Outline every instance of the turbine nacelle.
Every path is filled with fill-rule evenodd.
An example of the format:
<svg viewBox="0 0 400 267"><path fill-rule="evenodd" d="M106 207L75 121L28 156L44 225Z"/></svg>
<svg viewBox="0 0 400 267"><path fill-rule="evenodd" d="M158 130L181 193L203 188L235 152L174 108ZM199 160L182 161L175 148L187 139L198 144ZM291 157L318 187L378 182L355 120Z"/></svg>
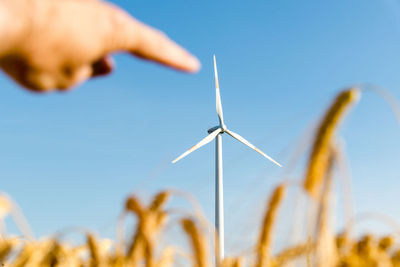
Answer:
<svg viewBox="0 0 400 267"><path fill-rule="evenodd" d="M221 133L224 133L227 129L226 125L217 125L219 126L215 126L207 130L208 133L210 134L216 130L219 129L221 129Z"/></svg>

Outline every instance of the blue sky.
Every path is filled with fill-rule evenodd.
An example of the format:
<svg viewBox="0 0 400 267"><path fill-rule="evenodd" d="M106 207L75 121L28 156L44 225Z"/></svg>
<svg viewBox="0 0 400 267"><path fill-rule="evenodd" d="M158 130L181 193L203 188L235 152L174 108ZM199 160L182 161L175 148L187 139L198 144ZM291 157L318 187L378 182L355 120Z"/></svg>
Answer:
<svg viewBox="0 0 400 267"><path fill-rule="evenodd" d="M160 188L175 188L190 193L198 199L209 219L213 222L214 192L214 145L210 144L173 166L170 161L204 137L207 129L217 124L213 75L212 54L216 53L219 70L222 101L227 125L285 165L304 131L321 116L335 94L345 87L366 81L388 88L395 97L400 97L400 4L394 0L370 1L228 1L151 1L113 1L137 18L163 31L198 57L204 66L198 74L186 75L124 55L115 55L117 67L113 75L91 81L70 92L41 95L32 94L22 90L2 74L0 78L0 132L1 190L7 192L19 203L37 236L45 235L70 226L80 225L97 231L104 236L112 236L117 216L128 193L135 192L146 199ZM397 188L400 183L398 167L400 146L400 128L387 105L376 95L366 93L345 122L340 134L344 139L353 176L353 195L357 212L378 211L400 219L399 199ZM232 250L238 245L249 222L257 224L266 197L276 183L282 180L283 171L233 139L224 136L224 151L227 248Z"/></svg>

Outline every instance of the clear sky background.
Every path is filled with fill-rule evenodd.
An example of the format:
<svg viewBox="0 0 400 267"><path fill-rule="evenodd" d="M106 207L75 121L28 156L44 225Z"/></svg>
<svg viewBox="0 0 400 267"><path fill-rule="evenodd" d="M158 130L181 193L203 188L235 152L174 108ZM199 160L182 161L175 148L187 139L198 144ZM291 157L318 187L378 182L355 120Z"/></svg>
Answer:
<svg viewBox="0 0 400 267"><path fill-rule="evenodd" d="M216 53L219 70L222 101L226 124L286 166L306 128L320 117L334 96L342 89L357 83L368 82L388 88L396 97L400 97L400 4L396 0L282 1L120 1L115 2L140 20L162 30L197 56L204 65L198 74L187 75L123 55L115 55L117 68L112 75L91 81L70 92L39 95L24 91L2 74L0 78L0 170L1 190L11 195L20 205L37 236L46 235L69 226L84 226L97 231L104 236L113 236L115 222L127 195L133 191L146 199L159 189L174 188L193 194L203 207L210 221L214 221L214 144L207 145L175 165L169 164L172 160L205 136L207 129L217 124L212 57ZM357 212L381 212L400 220L399 193L400 128L387 105L376 95L367 92L345 122L339 135L344 138L353 177L353 196ZM276 183L282 180L284 171L229 137L224 135L224 151L227 249L231 250L246 238L246 228L258 226L258 218L264 211L264 201Z"/></svg>

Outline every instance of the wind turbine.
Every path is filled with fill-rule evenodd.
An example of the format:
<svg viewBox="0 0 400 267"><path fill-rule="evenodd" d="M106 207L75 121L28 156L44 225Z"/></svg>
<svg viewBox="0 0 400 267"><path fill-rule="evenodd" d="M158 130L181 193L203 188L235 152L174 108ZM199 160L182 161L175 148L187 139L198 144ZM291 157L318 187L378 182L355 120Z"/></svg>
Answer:
<svg viewBox="0 0 400 267"><path fill-rule="evenodd" d="M185 157L192 152L216 139L216 151L215 155L216 159L215 164L215 187L215 224L217 233L216 248L217 256L216 254L217 263L224 258L224 233L223 188L223 176L222 153L222 134L226 133L237 140L254 150L280 167L281 165L238 134L232 131L228 130L224 122L220 94L216 61L215 55L213 56L214 62L215 81L216 89L216 109L219 120L219 125L213 127L208 130L209 135L171 162L175 163Z"/></svg>

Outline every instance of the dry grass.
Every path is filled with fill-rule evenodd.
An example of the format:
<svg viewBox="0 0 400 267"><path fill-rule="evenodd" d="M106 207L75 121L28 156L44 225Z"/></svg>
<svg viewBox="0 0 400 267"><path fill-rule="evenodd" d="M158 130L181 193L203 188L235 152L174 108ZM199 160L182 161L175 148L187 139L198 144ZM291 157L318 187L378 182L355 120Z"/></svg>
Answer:
<svg viewBox="0 0 400 267"><path fill-rule="evenodd" d="M116 266L120 267L127 266L163 267L187 265L197 267L213 266L214 259L209 240L212 235L208 232L203 219L197 215L180 217L176 220L176 215L170 214L166 208L167 201L175 194L167 190L157 194L147 206L133 195L127 198L122 218L130 214L136 217L136 222L132 236L124 240L113 241L99 238L91 233L87 233L85 245L72 246L53 237L41 240L33 240L30 236L30 230L14 202L5 195L0 195L0 223L3 224L5 216L12 215L25 238L12 238L3 233L0 239L0 263L9 266L89 266L97 267ZM304 227L306 239L297 244L289 245L281 251L276 252L272 249L273 243L274 225L279 223L278 211L284 199L285 192L289 183L282 182L273 191L268 201L265 215L262 222L259 236L251 253L235 257L227 257L218 265L222 267L232 267L249 266L260 267L291 266L295 265L304 266L400 266L400 248L394 235L379 237L371 235L355 238L347 231L335 235L331 224L332 218L331 207L335 166L340 162L336 142L335 132L348 107L359 98L360 90L353 88L340 93L322 119L315 136L302 184L305 194L313 205L307 207L311 215L307 222L311 227ZM190 245L186 251L163 244L160 235L166 229L166 223L169 218L175 218L170 224L180 226ZM124 233L126 229L119 229Z"/></svg>

